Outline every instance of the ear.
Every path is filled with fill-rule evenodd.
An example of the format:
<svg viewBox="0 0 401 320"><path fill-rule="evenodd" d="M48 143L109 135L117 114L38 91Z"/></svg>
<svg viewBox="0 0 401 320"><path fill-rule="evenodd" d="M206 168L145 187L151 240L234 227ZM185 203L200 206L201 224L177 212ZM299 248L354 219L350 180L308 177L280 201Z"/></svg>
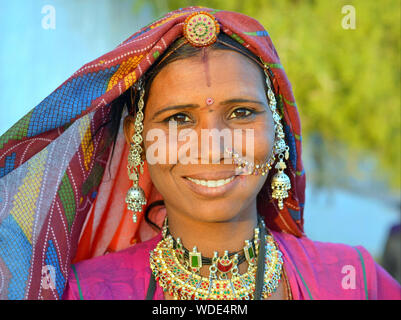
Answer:
<svg viewBox="0 0 401 320"><path fill-rule="evenodd" d="M132 136L134 135L135 131L134 122L135 124L135 117L131 115L129 115L124 118L123 127L124 134L127 144L129 144L129 146L132 142Z"/></svg>

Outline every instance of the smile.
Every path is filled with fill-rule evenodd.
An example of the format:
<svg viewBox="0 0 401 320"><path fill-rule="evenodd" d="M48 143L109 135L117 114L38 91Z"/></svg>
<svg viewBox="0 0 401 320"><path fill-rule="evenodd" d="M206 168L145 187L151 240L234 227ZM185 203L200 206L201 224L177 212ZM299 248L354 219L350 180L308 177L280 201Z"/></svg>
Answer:
<svg viewBox="0 0 401 320"><path fill-rule="evenodd" d="M205 186L209 188L214 188L222 186L227 184L231 182L235 177L236 176L233 176L226 179L214 180L200 180L192 178L186 177L186 179L198 185Z"/></svg>
<svg viewBox="0 0 401 320"><path fill-rule="evenodd" d="M209 198L213 198L225 196L229 192L235 188L244 178L244 176L239 176L234 173L221 172L219 173L204 173L191 176L192 177L184 176L182 177L184 182L188 187L193 192L203 197Z"/></svg>

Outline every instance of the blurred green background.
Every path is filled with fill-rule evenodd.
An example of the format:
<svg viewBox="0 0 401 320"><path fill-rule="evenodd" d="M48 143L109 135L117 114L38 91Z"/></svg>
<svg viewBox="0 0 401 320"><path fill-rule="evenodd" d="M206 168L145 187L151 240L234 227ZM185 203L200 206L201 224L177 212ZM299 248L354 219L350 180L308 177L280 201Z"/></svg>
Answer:
<svg viewBox="0 0 401 320"><path fill-rule="evenodd" d="M195 1L173 0L18 0L12 1L0 0L0 109L3 115L0 119L0 135L54 90L83 65L111 50L141 28L168 11L192 5L198 5L244 13L257 19L269 33L292 85L302 123L302 137L307 183L305 210L305 230L310 239L366 246L378 262L382 262L390 228L400 222L401 194L401 165L400 46L400 0L377 1L373 0L246 0ZM43 23L49 6L54 10L54 28L46 28ZM354 28L347 28L351 22L352 12L343 10L351 7L354 14Z"/></svg>

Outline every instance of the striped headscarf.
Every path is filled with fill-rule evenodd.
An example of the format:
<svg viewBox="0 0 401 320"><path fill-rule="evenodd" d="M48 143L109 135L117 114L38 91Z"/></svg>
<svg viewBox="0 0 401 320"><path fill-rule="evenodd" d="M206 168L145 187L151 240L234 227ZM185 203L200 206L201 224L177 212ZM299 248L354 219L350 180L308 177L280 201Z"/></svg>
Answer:
<svg viewBox="0 0 401 320"><path fill-rule="evenodd" d="M190 7L171 12L137 32L113 50L84 65L47 97L0 137L0 299L61 299L71 262L103 254L107 251L119 250L145 238L146 230L142 215L138 217L138 223L134 225L125 208L124 197L130 185L127 177L126 164L128 151L120 129L112 162L111 179L106 168L110 159L111 147L104 148L109 127L103 126L111 111L111 102L129 89L176 39L183 36L183 23L187 16L196 11L207 11L216 18L220 26L220 31L230 36L259 57L270 68L279 109L282 113L287 145L291 148L286 173L290 178L292 187L281 211L271 197L270 174L258 197L258 212L264 216L268 228L292 234L298 237L303 236L303 212L305 193L305 176L301 156L301 131L299 115L291 87L269 35L262 25L254 19L239 13L196 7ZM140 184L145 191L149 203L161 197L152 185L145 162L145 172L140 179ZM46 284L48 276L55 280Z"/></svg>

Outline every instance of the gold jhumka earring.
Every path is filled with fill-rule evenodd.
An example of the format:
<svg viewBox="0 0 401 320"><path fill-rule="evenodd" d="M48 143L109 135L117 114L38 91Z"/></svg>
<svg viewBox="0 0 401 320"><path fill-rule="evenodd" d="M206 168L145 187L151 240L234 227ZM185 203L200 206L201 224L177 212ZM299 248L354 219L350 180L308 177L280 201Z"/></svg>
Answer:
<svg viewBox="0 0 401 320"><path fill-rule="evenodd" d="M142 159L142 154L143 150L141 144L143 141L142 135L143 127L143 120L144 116L143 114L144 102L143 98L145 92L141 82L136 85L136 90L139 91L138 111L136 113L134 126L135 130L129 152L127 170L128 168L128 175L129 179L133 180L133 186L128 190L125 201L129 210L133 211L133 222L137 223L137 213L142 212L142 206L146 204L146 199L144 191L139 185L139 174L143 173L144 162Z"/></svg>

